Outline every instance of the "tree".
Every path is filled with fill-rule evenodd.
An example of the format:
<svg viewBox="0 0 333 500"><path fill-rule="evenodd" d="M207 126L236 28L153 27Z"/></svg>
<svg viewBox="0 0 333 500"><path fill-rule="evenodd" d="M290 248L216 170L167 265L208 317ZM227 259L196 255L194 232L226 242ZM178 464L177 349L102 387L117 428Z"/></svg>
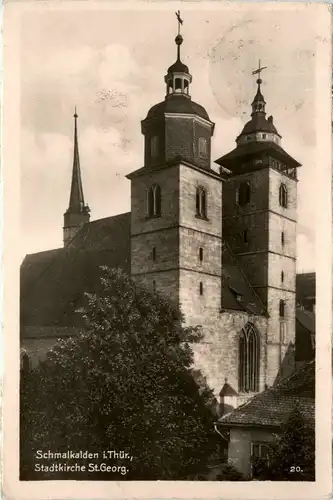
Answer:
<svg viewBox="0 0 333 500"><path fill-rule="evenodd" d="M217 438L213 428L214 416L209 407L211 395L207 389L202 390L196 382L192 372L193 354L191 345L202 337L199 328L185 327L179 308L159 296L136 284L121 271L104 268L98 293L87 296L84 316L87 326L78 336L65 340L59 340L44 362L21 378L21 478L41 478L33 473L37 450L52 450L58 452L85 450L99 455L97 462L125 468L109 474L95 471L87 476L75 474L75 479L119 480L190 479L199 473L204 474L211 454L215 451ZM133 459L104 460L102 452L107 450L124 451ZM68 473L56 477L72 477Z"/></svg>
<svg viewBox="0 0 333 500"><path fill-rule="evenodd" d="M267 459L257 459L253 465L256 470L256 475L258 479L267 480L294 481L315 481L315 427L314 422L306 420L302 415L296 406L291 413L283 429L282 435L276 439L276 442L270 446Z"/></svg>

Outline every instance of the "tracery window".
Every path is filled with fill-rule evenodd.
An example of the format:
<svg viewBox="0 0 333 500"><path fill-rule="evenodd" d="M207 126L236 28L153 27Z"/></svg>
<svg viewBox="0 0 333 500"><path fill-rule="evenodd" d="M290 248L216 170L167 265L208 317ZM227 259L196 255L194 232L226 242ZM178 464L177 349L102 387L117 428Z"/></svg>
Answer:
<svg viewBox="0 0 333 500"><path fill-rule="evenodd" d="M207 218L207 196L206 191L203 187L199 186L196 191L196 215L199 217L203 218Z"/></svg>
<svg viewBox="0 0 333 500"><path fill-rule="evenodd" d="M260 352L260 341L258 332L251 323L247 323L240 333L239 342L239 392L255 392L259 391Z"/></svg>
<svg viewBox="0 0 333 500"><path fill-rule="evenodd" d="M147 213L149 217L157 217L161 215L161 189L159 185L155 184L151 186L149 190L147 190Z"/></svg>
<svg viewBox="0 0 333 500"><path fill-rule="evenodd" d="M279 191L279 203L281 207L287 208L288 206L288 193L286 185L282 183L280 186Z"/></svg>

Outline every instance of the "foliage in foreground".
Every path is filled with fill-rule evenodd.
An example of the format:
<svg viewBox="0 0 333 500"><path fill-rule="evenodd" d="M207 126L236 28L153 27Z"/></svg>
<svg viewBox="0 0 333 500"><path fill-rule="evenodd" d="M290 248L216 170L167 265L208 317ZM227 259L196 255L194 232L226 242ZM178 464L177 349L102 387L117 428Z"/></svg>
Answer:
<svg viewBox="0 0 333 500"><path fill-rule="evenodd" d="M314 422L307 421L296 406L291 413L289 418L284 427L281 436L277 438L276 443L270 447L268 458L268 466L266 460L261 459L257 459L253 464L256 470L256 475L258 479L265 480L288 481L315 481L315 427Z"/></svg>
<svg viewBox="0 0 333 500"><path fill-rule="evenodd" d="M199 388L192 373L193 354L191 344L200 340L199 329L183 327L180 310L172 304L140 287L121 271L104 268L99 292L88 296L85 311L86 328L77 337L59 341L49 354L47 359L34 370L21 377L21 479L41 479L41 474L35 472L36 450L59 452L86 450L99 455L94 464L118 465L118 472L67 473L46 473L43 477L53 479L145 480L164 479L190 479L198 474L205 474L209 458L216 449L216 435L213 429L214 416L210 409L212 395L210 390ZM104 459L102 453L107 450L126 451L133 459ZM50 465L55 461L45 460L39 464ZM73 463L69 459L61 462Z"/></svg>

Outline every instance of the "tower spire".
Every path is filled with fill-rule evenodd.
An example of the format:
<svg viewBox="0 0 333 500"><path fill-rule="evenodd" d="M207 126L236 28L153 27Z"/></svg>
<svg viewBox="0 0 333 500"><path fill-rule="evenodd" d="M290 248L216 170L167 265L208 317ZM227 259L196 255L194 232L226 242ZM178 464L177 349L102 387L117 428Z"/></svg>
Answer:
<svg viewBox="0 0 333 500"><path fill-rule="evenodd" d="M257 92L254 99L252 103L252 116L257 113L263 113L265 116L265 107L266 103L263 96L261 92L261 83L262 85L261 73L263 70L267 68L268 67L263 67L262 68L261 63L259 58L259 66L256 70L252 71L252 75L258 75L256 82L258 86L257 88Z"/></svg>
<svg viewBox="0 0 333 500"><path fill-rule="evenodd" d="M64 243L66 247L83 224L89 221L90 217L89 214L90 210L87 204L85 206L83 190L79 154L77 123L78 116L76 107L75 105L74 118L74 144L73 163L69 206L64 215Z"/></svg>
<svg viewBox="0 0 333 500"><path fill-rule="evenodd" d="M74 149L73 162L72 177L70 197L69 204L69 211L80 211L84 208L84 199L82 183L81 174L79 154L78 140L77 127L77 117L78 119L77 111L75 105L74 122Z"/></svg>

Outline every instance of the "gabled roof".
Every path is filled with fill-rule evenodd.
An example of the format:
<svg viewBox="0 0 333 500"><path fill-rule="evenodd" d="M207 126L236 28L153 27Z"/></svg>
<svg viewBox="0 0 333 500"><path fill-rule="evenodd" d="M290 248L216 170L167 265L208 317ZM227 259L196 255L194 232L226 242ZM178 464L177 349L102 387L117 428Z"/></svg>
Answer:
<svg viewBox="0 0 333 500"><path fill-rule="evenodd" d="M130 217L128 213L120 216L107 218L85 225L73 240L73 248L69 247L26 256L21 266L21 326L55 326L59 327L72 326L78 326L81 322L80 316L76 311L82 304L85 292L93 292L97 291L99 283L100 266L119 267L129 274L130 270Z"/></svg>
<svg viewBox="0 0 333 500"><path fill-rule="evenodd" d="M260 427L264 426L275 427L280 427L288 418L292 410L297 406L303 416L310 421L314 421L315 415L315 360L303 364L303 365L289 377L275 387L270 388L255 396L245 403L230 413L223 416L219 419L219 424L227 427L240 426L249 426Z"/></svg>
<svg viewBox="0 0 333 500"><path fill-rule="evenodd" d="M241 311L245 311L251 314L266 315L266 308L247 279L245 272L237 258L232 252L226 241L223 242L222 259L222 309L227 309Z"/></svg>

